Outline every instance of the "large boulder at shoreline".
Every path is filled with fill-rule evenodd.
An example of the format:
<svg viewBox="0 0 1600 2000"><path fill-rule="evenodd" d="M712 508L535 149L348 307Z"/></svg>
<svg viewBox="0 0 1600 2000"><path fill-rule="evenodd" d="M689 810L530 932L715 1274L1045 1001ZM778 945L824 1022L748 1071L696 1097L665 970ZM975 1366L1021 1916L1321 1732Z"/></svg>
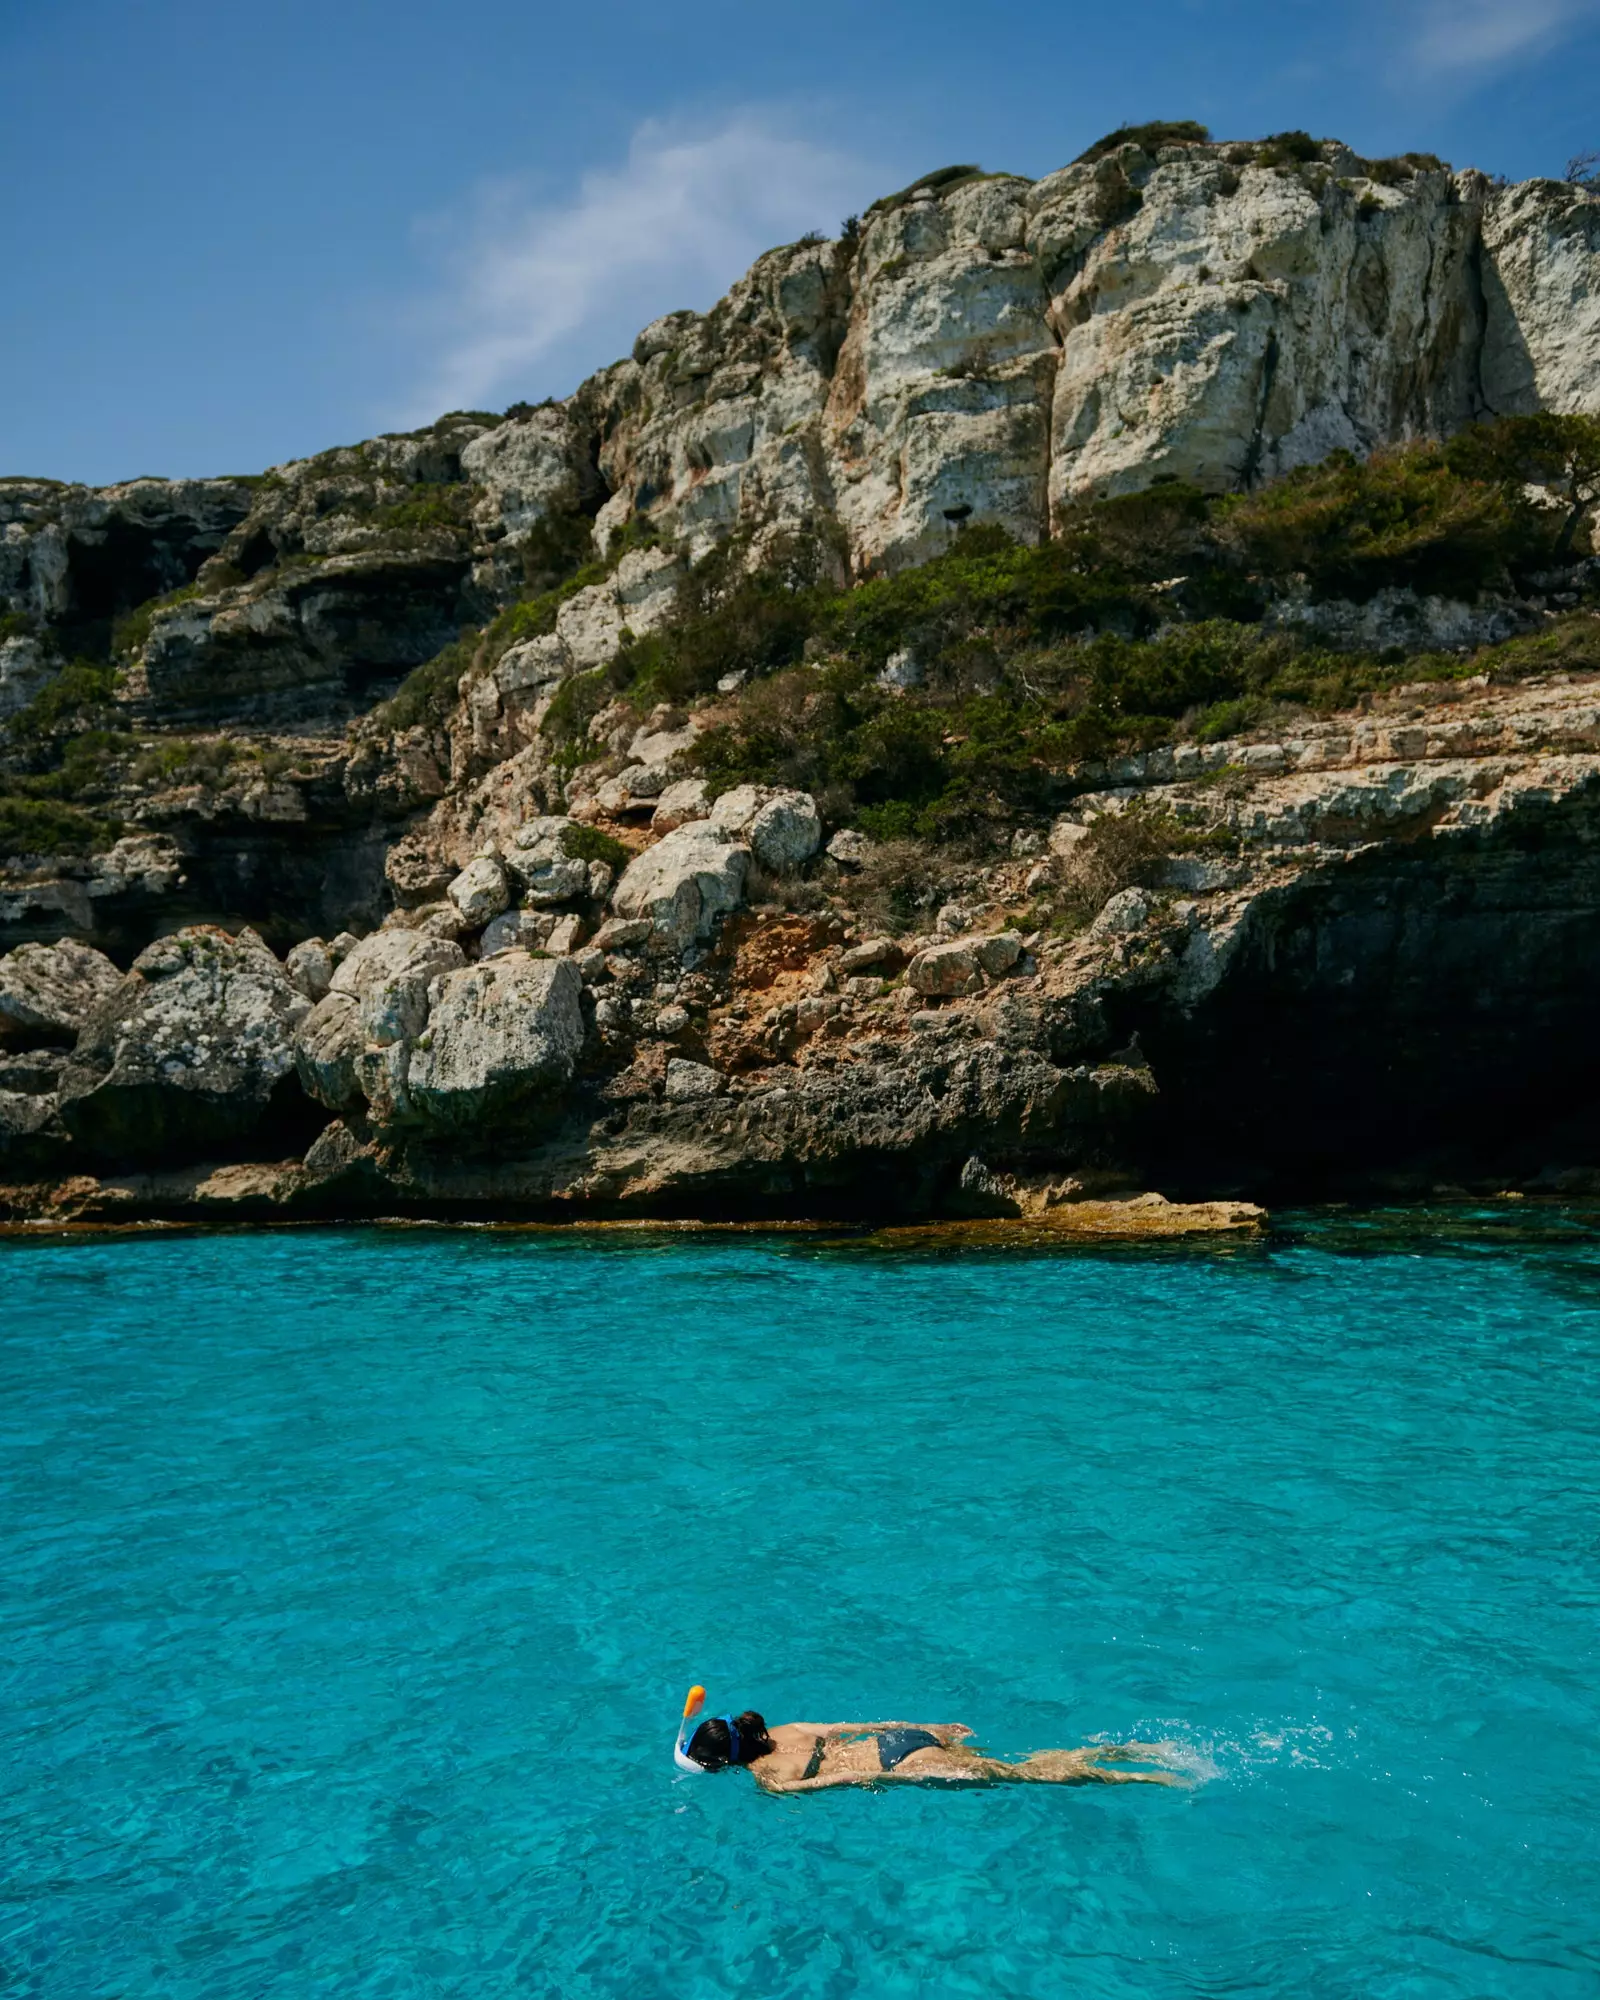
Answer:
<svg viewBox="0 0 1600 2000"><path fill-rule="evenodd" d="M297 1034L295 1054L301 1080L308 1094L332 1110L344 1110L365 1101L378 1113L392 1112L403 1093L409 1044L427 1025L430 986L466 963L460 947L452 941L417 932L397 929L376 932L356 943L337 968L325 997L308 1013Z"/></svg>
<svg viewBox="0 0 1600 2000"><path fill-rule="evenodd" d="M750 861L750 849L712 821L696 821L677 828L630 862L613 896L613 907L619 918L648 919L657 937L679 949L709 936L718 920L734 911L741 901Z"/></svg>
<svg viewBox="0 0 1600 2000"><path fill-rule="evenodd" d="M442 1131L470 1129L500 1119L532 1098L559 1088L570 1079L584 1038L580 974L572 959L536 959L524 952L510 951L450 974L442 985L411 1058L407 1086L412 1113L422 1123Z"/></svg>
<svg viewBox="0 0 1600 2000"><path fill-rule="evenodd" d="M0 959L0 1046L33 1047L54 1043L70 1046L92 1012L116 990L123 977L111 960L98 950L67 938L53 944L25 944Z"/></svg>
<svg viewBox="0 0 1600 2000"><path fill-rule="evenodd" d="M131 971L86 1023L61 1080L60 1103L63 1122L84 1154L123 1163L199 1157L266 1135L281 1119L292 1119L296 1099L293 1034L309 1005L263 940L248 929L235 936L212 926L196 926L157 941L139 955Z"/></svg>

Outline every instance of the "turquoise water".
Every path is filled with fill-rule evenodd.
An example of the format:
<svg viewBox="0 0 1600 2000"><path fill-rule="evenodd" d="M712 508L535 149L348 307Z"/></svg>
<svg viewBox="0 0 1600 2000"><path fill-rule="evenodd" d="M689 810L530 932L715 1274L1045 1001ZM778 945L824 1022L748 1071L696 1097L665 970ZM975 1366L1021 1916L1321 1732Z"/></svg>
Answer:
<svg viewBox="0 0 1600 2000"><path fill-rule="evenodd" d="M1056 1257L898 1257L810 1242L378 1232L0 1245L0 1882L0 1990L55 2000L292 1996L1127 1995L1591 1996L1599 1989L1600 1244L1555 1223L1538 1240L1457 1228L1422 1236L1309 1225L1267 1249ZM964 1719L1001 1752L1128 1735L1165 1738L1202 1781L1193 1789L840 1793L773 1801L742 1775L681 1777L668 1752L685 1686L770 1717Z"/></svg>

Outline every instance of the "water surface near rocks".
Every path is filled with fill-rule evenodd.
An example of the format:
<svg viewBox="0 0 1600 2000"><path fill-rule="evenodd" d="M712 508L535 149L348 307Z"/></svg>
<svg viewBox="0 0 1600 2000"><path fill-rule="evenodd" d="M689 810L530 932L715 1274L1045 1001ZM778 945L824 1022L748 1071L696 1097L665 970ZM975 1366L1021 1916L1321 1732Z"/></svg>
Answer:
<svg viewBox="0 0 1600 2000"><path fill-rule="evenodd" d="M0 1245L0 1724L0 1986L51 2000L219 2000L219 1996L1133 1994L1592 1996L1599 1982L1600 1243L1583 1227L1307 1223L1266 1247L1058 1256L901 1256L798 1239L573 1238L427 1230ZM690 1679L772 1716L960 1718L1008 1753L1105 1734L1166 1737L1202 1782L1191 1792L1047 1790L759 1797L745 1775L682 1778L668 1759L675 1714Z"/></svg>

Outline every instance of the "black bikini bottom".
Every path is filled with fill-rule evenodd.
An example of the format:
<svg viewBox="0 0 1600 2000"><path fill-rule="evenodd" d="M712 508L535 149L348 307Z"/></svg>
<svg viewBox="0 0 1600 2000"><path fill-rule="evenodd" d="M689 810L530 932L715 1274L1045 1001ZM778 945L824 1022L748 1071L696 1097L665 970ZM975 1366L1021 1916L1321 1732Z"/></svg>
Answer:
<svg viewBox="0 0 1600 2000"><path fill-rule="evenodd" d="M916 1751L929 1747L942 1748L939 1739L928 1730L920 1728L903 1728L879 1732L877 1742L881 1769L889 1772Z"/></svg>

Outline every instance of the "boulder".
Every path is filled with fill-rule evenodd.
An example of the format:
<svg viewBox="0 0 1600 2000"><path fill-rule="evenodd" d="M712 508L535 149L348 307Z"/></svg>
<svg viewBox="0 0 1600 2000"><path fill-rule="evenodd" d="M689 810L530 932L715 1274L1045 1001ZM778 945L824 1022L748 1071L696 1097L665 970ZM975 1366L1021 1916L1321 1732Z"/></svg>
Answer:
<svg viewBox="0 0 1600 2000"><path fill-rule="evenodd" d="M305 1091L331 1109L340 1110L359 1103L364 1094L376 1108L392 1109L395 1101L394 1063L383 1052L420 1034L427 1022L429 988L435 980L464 965L464 955L454 942L412 931L386 929L358 942L336 968L328 993L303 1020L295 1040L295 1061Z"/></svg>
<svg viewBox="0 0 1600 2000"><path fill-rule="evenodd" d="M973 941L973 947L983 971L992 977L999 977L1016 965L1022 955L1023 949L1021 938L1017 933L1006 931L982 937Z"/></svg>
<svg viewBox="0 0 1600 2000"><path fill-rule="evenodd" d="M914 991L929 996L950 998L978 990L983 984L979 958L973 946L967 942L951 941L930 946L912 959L907 970L908 983Z"/></svg>
<svg viewBox="0 0 1600 2000"><path fill-rule="evenodd" d="M885 935L865 940L845 951L839 961L841 971L847 976L863 973L870 970L888 974L897 971L905 961L905 952L899 942Z"/></svg>
<svg viewBox="0 0 1600 2000"><path fill-rule="evenodd" d="M511 899L506 873L499 861L490 856L478 856L450 882L447 894L467 924L474 926L486 924L506 910Z"/></svg>
<svg viewBox="0 0 1600 2000"><path fill-rule="evenodd" d="M532 951L542 950L559 919L549 912L514 909L494 918L486 927L480 941L480 957L487 958L506 950L518 949Z"/></svg>
<svg viewBox="0 0 1600 2000"><path fill-rule="evenodd" d="M771 873L790 874L817 853L821 843L821 822L811 795L787 790L766 802L752 817L745 832L757 862Z"/></svg>
<svg viewBox="0 0 1600 2000"><path fill-rule="evenodd" d="M665 1096L670 1101L690 1101L707 1099L721 1094L726 1088L726 1078L709 1066L685 1059L673 1058L667 1062L664 1087Z"/></svg>
<svg viewBox="0 0 1600 2000"><path fill-rule="evenodd" d="M304 940L292 947L285 959L286 970L292 984L313 1003L319 1001L329 989L334 969L334 960L327 945L319 937Z"/></svg>
<svg viewBox="0 0 1600 2000"><path fill-rule="evenodd" d="M294 1120L300 1095L295 1083L294 1033L309 1006L274 955L252 930L233 936L212 926L196 926L159 940L138 956L132 970L85 1024L61 1082L61 1116L78 1145L93 1156L124 1164L197 1157L244 1142L263 1143Z"/></svg>
<svg viewBox="0 0 1600 2000"><path fill-rule="evenodd" d="M536 907L547 907L588 894L589 882L588 864L567 851L569 838L577 823L564 816L547 816L529 820L515 830L503 863L520 884L523 902Z"/></svg>
<svg viewBox="0 0 1600 2000"><path fill-rule="evenodd" d="M735 910L741 901L751 852L714 821L698 821L677 828L631 862L615 892L612 905L619 918L649 919L656 936L680 948L708 937L718 920Z"/></svg>
<svg viewBox="0 0 1600 2000"><path fill-rule="evenodd" d="M568 1082L583 1042L580 972L570 959L537 959L512 951L447 975L431 1010L427 1029L413 1051L407 1085L414 1116L437 1130L463 1130L496 1120Z"/></svg>
<svg viewBox="0 0 1600 2000"><path fill-rule="evenodd" d="M666 786L659 796L651 821L651 830L658 835L668 833L685 824L707 818L711 812L707 785L704 779L692 778L677 781Z"/></svg>
<svg viewBox="0 0 1600 2000"><path fill-rule="evenodd" d="M653 934L653 926L649 920L613 918L602 924L593 941L594 946L603 952L624 951L635 949L647 942Z"/></svg>
<svg viewBox="0 0 1600 2000"><path fill-rule="evenodd" d="M1135 886L1118 892L1107 901L1089 927L1092 935L1111 936L1128 934L1141 928L1148 918L1151 910L1151 899L1145 891Z"/></svg>
<svg viewBox="0 0 1600 2000"><path fill-rule="evenodd" d="M52 945L24 944L0 960L0 1046L35 1046L48 1043L71 1044L91 1013L117 989L123 977L111 960L98 950L67 938Z"/></svg>
<svg viewBox="0 0 1600 2000"><path fill-rule="evenodd" d="M69 1141L59 1116L58 1087L68 1056L61 1049L38 1049L22 1053L0 1053L0 1162L7 1172L26 1171L53 1165Z"/></svg>

